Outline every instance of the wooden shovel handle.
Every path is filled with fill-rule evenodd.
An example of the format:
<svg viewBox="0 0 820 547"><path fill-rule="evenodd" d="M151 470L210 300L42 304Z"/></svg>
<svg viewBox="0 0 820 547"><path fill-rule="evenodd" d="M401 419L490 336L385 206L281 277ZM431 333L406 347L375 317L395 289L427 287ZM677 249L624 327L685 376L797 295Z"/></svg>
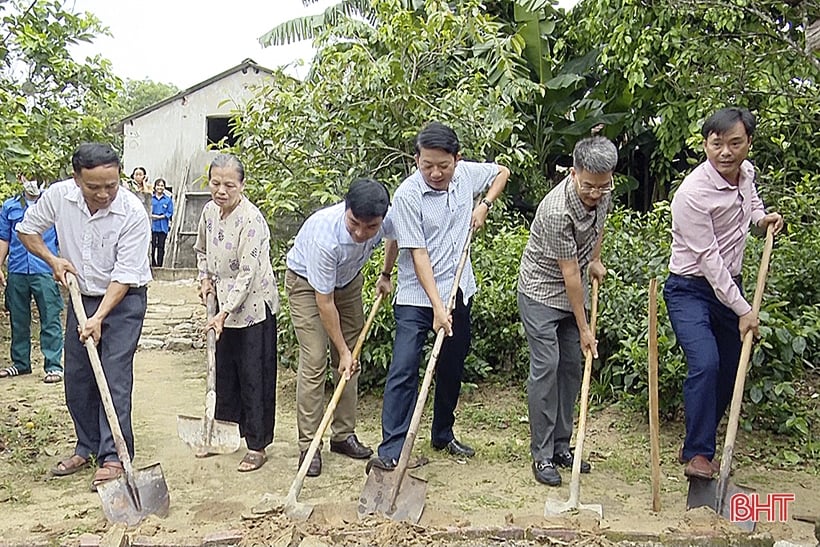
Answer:
<svg viewBox="0 0 820 547"><path fill-rule="evenodd" d="M722 510L732 463L734 444L737 432L746 376L754 342L754 333L750 330L745 334L737 370L727 427L722 459L716 492L716 512L720 515ZM758 272L757 281L752 306L752 313L758 316L761 305L773 247L774 226L771 222L767 228L765 243Z"/></svg>
<svg viewBox="0 0 820 547"><path fill-rule="evenodd" d="M395 486L391 495L390 508L393 509L406 473L410 455L415 441L426 401L434 374L438 357L445 338L445 331L443 327L438 330L435 342L428 360L425 373L397 465L393 472L396 476ZM471 225L466 238L457 268L448 301L447 310L451 314L455 306L461 277L469 255L471 243L475 228Z"/></svg>
<svg viewBox="0 0 820 547"><path fill-rule="evenodd" d="M294 501L301 490L312 459L332 418L347 381L345 376L341 375L321 422L307 451L304 459L290 488L287 499ZM358 359L370 328L383 300L384 294L380 292L374 303L362 329L352 352L352 358L354 362Z"/></svg>
<svg viewBox="0 0 820 547"><path fill-rule="evenodd" d="M126 476L130 483L133 479L133 471L130 457L113 402L97 349L93 339L90 337L85 340L85 345L100 395L106 417L113 436L115 447ZM87 318L77 280L74 274L70 272L66 272L65 276L67 287L69 291L74 312L81 330L86 325Z"/></svg>
<svg viewBox="0 0 820 547"><path fill-rule="evenodd" d="M652 277L649 284L648 329L648 374L650 442L651 464L652 500L652 509L655 513L661 510L660 494L660 479L659 416L658 383L658 344L657 321L657 279Z"/></svg>

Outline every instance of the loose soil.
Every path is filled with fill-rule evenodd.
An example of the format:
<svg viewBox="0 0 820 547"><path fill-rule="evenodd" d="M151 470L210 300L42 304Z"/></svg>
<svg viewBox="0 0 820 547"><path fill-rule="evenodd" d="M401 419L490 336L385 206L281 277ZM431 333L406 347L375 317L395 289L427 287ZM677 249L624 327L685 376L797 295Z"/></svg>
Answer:
<svg viewBox="0 0 820 547"><path fill-rule="evenodd" d="M308 478L299 499L316 505L307 523L293 523L280 513L258 515L252 510L266 500L285 497L296 472L298 451L295 441L295 374L289 370L279 370L275 442L267 449L268 461L259 471L243 474L235 470L245 451L198 460L176 435L177 414L201 416L204 402L205 351L192 348L186 352L138 351L135 364L134 419L138 466L161 462L171 497L171 511L166 519L152 517L128 533L171 542L191 542L211 533L233 529L241 531L246 545L411 544L471 545L453 527L484 527L576 530L587 545L608 545L617 532L663 535L738 534L737 529L705 508L685 513L687 483L676 460L683 425L666 423L662 432L662 463L661 512L651 512L648 429L645 419L613 406L591 414L585 446L594 471L582 477L581 503L602 503L606 517L600 521L584 512L557 519L543 518L545 499L567 500L570 471L564 472L564 485L553 489L534 482L530 467L524 388L484 386L463 393L456 425L458 437L478 449L476 458L464 461L433 451L428 444L429 422L424 422L414 452L429 457L430 463L412 473L428 481L425 511L418 527L374 518L359 522L355 505L365 481L364 464L323 450L324 470L320 478ZM37 363L34 374L0 382L0 542L27 544L35 541L75 545L81 533L104 534L110 527L103 517L98 496L90 492L91 468L68 477L52 478L47 471L59 458L73 453L73 429L64 402L63 386L42 384L42 365ZM797 495L790 514L820 515L820 480L816 470L771 469L759 460L749 457L735 466L734 481L762 492L791 492ZM190 283L154 282L149 289L149 303L189 307L200 321L204 313ZM380 399L375 395L362 396L357 432L361 440L375 448L380 438ZM757 530L774 538L814 544L814 526L791 520L784 523L760 523ZM506 539L488 531L487 544L528 545L530 541ZM2 320L0 362L7 362L7 321ZM744 438L741 434L735 452L742 455Z"/></svg>

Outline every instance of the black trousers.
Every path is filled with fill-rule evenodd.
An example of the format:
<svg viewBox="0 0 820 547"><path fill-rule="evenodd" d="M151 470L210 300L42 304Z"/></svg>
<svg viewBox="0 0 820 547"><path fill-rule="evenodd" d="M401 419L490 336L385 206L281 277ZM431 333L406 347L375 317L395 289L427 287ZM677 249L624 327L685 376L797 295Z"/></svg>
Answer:
<svg viewBox="0 0 820 547"><path fill-rule="evenodd" d="M162 267L164 260L166 239L168 234L166 232L162 232L152 231L151 252L151 263L152 267Z"/></svg>
<svg viewBox="0 0 820 547"><path fill-rule="evenodd" d="M74 424L77 437L75 453L87 459L90 455L96 454L99 465L107 461L118 461L112 434L104 411L86 347L80 342L77 329L78 323L73 307L69 305L67 313L64 350L65 374L64 380L66 403ZM97 348L119 422L130 456L134 457L134 441L131 420L133 376L133 359L142 328L147 306L147 291L145 287L131 289L103 321L101 339ZM87 316L93 316L102 300L102 296L83 296L82 300Z"/></svg>
<svg viewBox="0 0 820 547"><path fill-rule="evenodd" d="M276 318L266 308L266 320L251 326L239 328L225 328L216 344L216 400L215 419L239 423L240 434L245 438L249 450L263 451L273 440L276 395L277 359Z"/></svg>

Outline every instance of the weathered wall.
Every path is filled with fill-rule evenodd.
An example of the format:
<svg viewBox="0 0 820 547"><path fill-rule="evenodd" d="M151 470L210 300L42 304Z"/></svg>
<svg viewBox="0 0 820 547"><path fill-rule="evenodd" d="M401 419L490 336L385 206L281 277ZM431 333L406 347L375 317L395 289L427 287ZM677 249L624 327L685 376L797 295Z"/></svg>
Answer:
<svg viewBox="0 0 820 547"><path fill-rule="evenodd" d="M260 83L267 75L250 68L245 73L239 71L151 112L125 123L123 128L124 144L123 160L124 170L128 176L136 166L145 167L151 182L160 177L165 178L176 196L182 187L197 190L202 190L206 166L215 153L207 150L207 131L206 116L227 115L253 95L249 88Z"/></svg>

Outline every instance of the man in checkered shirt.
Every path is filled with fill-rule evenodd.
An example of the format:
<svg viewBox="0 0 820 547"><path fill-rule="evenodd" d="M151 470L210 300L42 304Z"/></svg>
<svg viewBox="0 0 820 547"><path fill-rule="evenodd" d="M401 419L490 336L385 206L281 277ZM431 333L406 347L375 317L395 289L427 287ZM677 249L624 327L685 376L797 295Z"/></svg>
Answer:
<svg viewBox="0 0 820 547"><path fill-rule="evenodd" d="M392 206L385 220L386 246L385 267L378 285L387 284L398 255L398 287L393 307L396 323L392 360L385 386L382 416L383 439L376 457L368 462L367 472L373 465L385 470L395 468L408 430L417 396L420 361L428 332L444 328L448 336L443 343L437 364L431 440L432 447L460 457L473 457L474 449L457 440L453 432L454 414L460 392L464 362L470 346L470 307L477 288L471 265L467 262L461 277L454 310L448 314L446 304L454 282L458 263L471 225L477 228L483 226L492 203L503 192L510 170L497 164L460 161L458 137L452 129L434 121L418 134L415 145L417 171L404 180L395 192ZM475 206L474 199L486 191L484 198Z"/></svg>
<svg viewBox="0 0 820 547"><path fill-rule="evenodd" d="M588 274L601 281L606 271L600 259L604 223L611 205L612 177L618 158L617 148L607 138L596 136L578 142L573 152L573 165L568 176L544 197L539 205L531 227L530 238L523 253L518 284L518 303L530 350L530 372L528 380L528 404L531 441L532 468L536 481L553 486L560 485L562 479L556 467L572 467L573 457L569 444L572 433L575 400L578 396L582 373L582 354L589 350L597 357L596 341L586 318ZM589 464L582 461L581 472L590 472Z"/></svg>

